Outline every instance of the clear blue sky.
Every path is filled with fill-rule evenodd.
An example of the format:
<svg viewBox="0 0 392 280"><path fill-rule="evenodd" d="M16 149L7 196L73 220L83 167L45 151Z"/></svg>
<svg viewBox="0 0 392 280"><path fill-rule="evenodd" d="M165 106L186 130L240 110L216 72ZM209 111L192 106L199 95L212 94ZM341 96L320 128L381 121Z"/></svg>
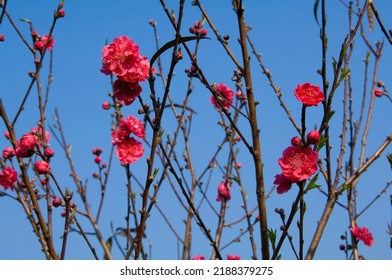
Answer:
<svg viewBox="0 0 392 280"><path fill-rule="evenodd" d="M156 52L153 31L148 22L151 18L158 23L160 45L173 39L174 32L158 1L85 1L65 0L66 17L59 20L53 33L55 37L53 73L54 77L47 113L47 123L52 125L54 108L58 107L68 142L72 147L72 155L82 181L87 180L93 205L101 190L90 174L96 171L91 149L98 146L104 149L102 156L106 162L110 146L110 113L101 109L102 102L107 101L110 90L110 80L100 72L102 47L119 35L127 35L138 44L142 55L150 57ZM298 83L310 82L321 85L321 80L316 71L321 65L321 50L318 27L313 15L313 1L244 1L247 23L252 26L251 36L274 80L283 89L284 99L299 124L301 108L292 92ZM275 174L280 173L277 161L296 133L286 117L265 77L253 60L254 89L259 102L259 120L266 186L272 187ZM0 26L0 34L4 34L6 39L0 46L0 95L10 116L14 115L30 81L27 74L34 66L30 55L6 19ZM43 255L21 208L12 200L2 197L0 201L0 259L43 259ZM196 82L190 105L199 113L195 117L191 135L196 169L200 173L224 135L217 125L219 116L209 102L209 94L204 87ZM360 244L361 252L369 259L392 259L387 226L391 219L389 189L358 222L372 230L376 243L371 249ZM48 32L58 1L35 1L9 1L7 9L24 35L28 37L28 25L17 20L23 18L30 19L41 36ZM109 184L108 194L100 225L106 237L111 236L110 222L115 228L124 225L126 195L124 171L118 166L118 160L114 159L115 165ZM202 41L199 57L199 62L209 80L218 83L223 82L233 87L231 77L235 66L227 59L224 51L213 35L211 29L206 25L211 40ZM152 259L177 259L177 242L158 212L153 210L146 233L152 245ZM328 1L328 79L332 78L331 69L332 57L338 58L340 47L348 29L347 10L340 1ZM316 259L343 259L344 255L337 247L342 243L339 236L349 229L347 213L337 206L316 255ZM366 206L381 190L391 178L391 170L384 155L360 181L358 209ZM229 1L201 1L222 35L229 34L231 38L230 45L238 56L239 47L237 43L236 18ZM391 103L384 98L376 100L372 126L367 147L369 157L392 130L390 119ZM180 234L184 231L182 222L186 214L175 201L169 185L164 183L157 201ZM326 198L316 190L307 195L306 240L311 239ZM361 39L357 37L351 68L355 97L362 94L364 66L362 61L367 52ZM289 211L295 192L280 196L274 192L266 204L270 212L269 227L280 229L279 217L272 212L277 207ZM249 199L249 208L256 206L252 165L244 145L239 156L243 165L242 172ZM16 131L19 137L34 126L38 117L36 99L31 95ZM52 145L56 152L52 167L64 187L74 188L57 143L52 139ZM178 64L171 92L173 96L184 96L187 80L184 69L191 66L187 57ZM79 236L71 233L67 255L69 259L93 259ZM391 76L392 46L386 42L378 77L391 89ZM201 232L194 223L192 254L210 256L211 248ZM243 215L238 187L233 187L227 222L235 220ZM247 259L251 257L248 236L244 236L241 242L222 252L223 256L232 253ZM186 0L183 35L189 35L187 30L202 14ZM392 8L392 2L379 0L376 4L388 28L392 26L388 13ZM216 187L221 179L217 171L208 192L216 210L220 205L215 201ZM308 127L319 125L321 109L312 108L308 118ZM143 182L147 166L143 159L131 167ZM202 213L214 233L216 221L206 205ZM224 232L223 245L240 232L238 227ZM368 38L373 43L384 38L376 24L375 30ZM331 124L333 131L341 128L340 114L336 114ZM139 105L135 104L124 110L125 114L136 114ZM286 245L281 255L286 259L295 258ZM336 133L331 140L337 153L340 138ZM335 100L336 111L341 109L342 90ZM167 1L169 8L177 10L176 1ZM143 83L143 93L148 101L148 85ZM7 140L0 138L0 149L8 146ZM175 124L167 118L168 132ZM61 239L56 237L56 247L60 251ZM61 234L62 226L59 222L57 234ZM292 234L296 237L296 227L292 226ZM114 248L114 257L122 257ZM55 218L61 211L55 208ZM169 61L166 53L162 61ZM6 128L1 122L0 132ZM151 136L151 130L147 129L147 137ZM371 69L375 60L372 56ZM45 67L43 77L46 81Z"/></svg>

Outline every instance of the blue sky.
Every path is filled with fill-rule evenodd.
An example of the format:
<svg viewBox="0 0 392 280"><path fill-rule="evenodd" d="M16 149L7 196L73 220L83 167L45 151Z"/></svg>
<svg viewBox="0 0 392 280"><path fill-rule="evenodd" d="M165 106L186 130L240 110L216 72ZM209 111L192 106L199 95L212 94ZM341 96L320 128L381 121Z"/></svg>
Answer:
<svg viewBox="0 0 392 280"><path fill-rule="evenodd" d="M53 33L55 37L53 75L47 114L47 124L53 124L54 108L58 107L68 143L72 146L72 155L80 177L88 182L92 203L99 197L99 186L90 175L97 170L90 150L96 146L104 149L103 158L106 162L110 148L110 112L101 110L101 103L106 101L111 90L109 78L100 73L102 46L121 35L126 35L138 43L142 55L150 57L156 52L153 31L148 22L151 18L158 23L159 41L161 45L173 38L174 32L158 1L81 1L65 0L66 17L59 20ZM296 121L300 122L301 105L294 99L293 90L297 84L307 82L321 85L321 79L316 71L321 65L321 50L318 26L313 15L313 1L244 1L247 23L252 26L251 36L274 80L282 89L285 101L290 108ZM278 100L253 58L253 72L254 90L260 103L258 111L266 186L272 187L275 174L280 173L277 161L296 133L279 105ZM30 55L6 19L0 26L0 32L7 38L0 46L0 95L10 116L14 115L30 81L27 74L34 66ZM0 201L0 259L43 259L43 255L20 206L3 196ZM219 116L209 102L209 93L196 80L190 104L198 113L194 118L191 140L197 172L201 172L224 135L217 125ZM367 226L374 234L376 245L370 249L360 244L361 253L370 259L390 259L389 236L386 232L390 217L389 190L359 220L360 226ZM213 35L211 29L206 25L211 40L201 42L198 61L210 82L223 82L233 87L231 77L235 67ZM106 237L110 236L110 222L116 227L123 225L126 206L125 175L115 158L115 166L112 171L101 226ZM37 0L33 3L9 1L8 9L23 34L28 37L28 25L17 20L23 18L30 19L41 36L48 32L57 1ZM328 80L332 79L332 57L338 58L340 46L348 31L347 8L339 1L328 1ZM146 244L151 241L153 259L177 259L177 242L158 212L153 210L147 232ZM342 243L339 236L348 230L348 216L340 207L336 207L316 255L316 259L345 259L337 247ZM363 208L377 195L391 178L391 170L384 156L360 180L358 208ZM229 1L201 1L222 35L230 34L230 46L239 57L239 47L237 43L236 18ZM391 104L386 98L376 100L366 155L370 156L392 130L392 125L389 119ZM183 232L182 220L187 216L179 207L168 184L161 188L158 202L178 231ZM361 96L363 87L364 59L367 51L361 39L357 36L351 68L355 96ZM307 195L306 241L312 236L326 198L316 190ZM243 165L242 174L248 194L250 208L256 206L252 165L245 146L241 146L239 157ZM279 217L272 210L283 207L288 212L296 192L280 196L275 193L266 202L270 212L269 227L280 229ZM20 136L34 126L38 118L36 97L30 96L15 132ZM191 65L186 58L177 65L171 93L181 101L186 91L187 78L183 70ZM92 256L78 234L71 234L66 258L91 260ZM56 152L52 167L64 187L74 188L57 143L51 143ZM379 79L390 85L390 62L392 58L392 47L386 41L379 72ZM210 256L212 248L194 223L194 240L192 254ZM238 187L232 189L233 197L228 211L227 222L235 220L243 215ZM244 259L250 258L251 253L247 235L240 242L221 252L224 256L229 253L239 255ZM200 12L187 0L182 35L189 35L187 28L202 17ZM341 126L341 115L338 111L331 124L331 130L336 132L330 138L337 152L339 143L338 132ZM220 206L215 200L217 186L221 179L218 169L214 174L208 194L216 210ZM392 9L391 1L379 0L376 4L388 27L392 26L386 12ZM308 128L320 124L321 108L311 108L308 117ZM213 233L215 231L216 219L206 205L201 211ZM146 170L145 160L141 160L131 167L143 182ZM371 44L384 39L377 24L375 30L369 37ZM223 245L240 232L238 227L225 231ZM167 133L176 125L168 114L164 122ZM334 106L335 110L341 110L342 91L338 90ZM294 259L287 242L281 255L286 259ZM134 104L123 111L127 114L137 114L138 105ZM144 100L148 100L148 85L144 82L143 87ZM167 74L169 52L162 57ZM176 1L167 1L168 8L177 10ZM43 71L44 85L46 80L48 61L46 59ZM0 148L5 148L9 144L1 137ZM61 235L62 225L59 221L57 236ZM55 243L59 249L61 241L58 236ZM122 258L117 249L113 256ZM296 237L296 229L294 225L291 232ZM370 70L375 62L371 56ZM0 132L6 128L1 122ZM149 128L147 137L152 136Z"/></svg>

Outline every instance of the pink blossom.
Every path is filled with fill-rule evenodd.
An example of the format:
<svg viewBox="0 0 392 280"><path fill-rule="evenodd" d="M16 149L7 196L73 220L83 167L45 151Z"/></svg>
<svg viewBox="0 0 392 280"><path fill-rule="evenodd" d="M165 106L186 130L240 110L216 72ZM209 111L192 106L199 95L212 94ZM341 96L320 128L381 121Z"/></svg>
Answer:
<svg viewBox="0 0 392 280"><path fill-rule="evenodd" d="M318 104L324 100L324 95L319 86L311 85L310 83L306 83L304 84L300 84L295 88L294 93L297 99L302 103L307 106L318 106Z"/></svg>
<svg viewBox="0 0 392 280"><path fill-rule="evenodd" d="M275 177L274 184L277 185L277 192L278 194L282 194L288 192L291 188L293 182L287 178L287 177L282 174L277 174Z"/></svg>
<svg viewBox="0 0 392 280"><path fill-rule="evenodd" d="M10 167L5 167L0 174L0 184L6 191L9 187L12 191L13 190L13 186L16 181L17 183L18 177L17 172Z"/></svg>
<svg viewBox="0 0 392 280"><path fill-rule="evenodd" d="M2 34L0 34L0 42L3 42L5 40L5 36Z"/></svg>
<svg viewBox="0 0 392 280"><path fill-rule="evenodd" d="M222 84L216 86L216 92L223 109L227 111L228 110L230 109L230 105L232 104L234 93L232 89L227 87L224 83L220 83ZM221 108L217 100L213 94L210 98L210 102L214 105L217 110L220 110Z"/></svg>
<svg viewBox="0 0 392 280"><path fill-rule="evenodd" d="M191 259L193 260L205 260L205 257L200 254L196 255L196 256Z"/></svg>
<svg viewBox="0 0 392 280"><path fill-rule="evenodd" d="M29 133L22 136L21 138L18 142L18 146L15 151L16 156L17 156L20 158L26 158L32 156L34 153L34 149L37 144L37 138L33 135Z"/></svg>
<svg viewBox="0 0 392 280"><path fill-rule="evenodd" d="M34 148L37 144L37 140L35 136L29 133L30 134L27 134L23 135L19 141L19 147L21 147L27 149L34 149Z"/></svg>
<svg viewBox="0 0 392 280"><path fill-rule="evenodd" d="M103 65L101 69L101 72L107 75L111 74L117 76L119 79L134 83L137 83L141 81L145 81L149 76L149 70L150 66L147 58L143 56L140 56L139 47L130 39L126 36L121 36L114 39L114 41L110 44L105 46L102 50L103 55L102 58Z"/></svg>
<svg viewBox="0 0 392 280"><path fill-rule="evenodd" d="M219 184L218 189L218 194L216 200L216 201L220 201L227 200L227 201L231 199L230 187L230 183L227 181L223 181Z"/></svg>
<svg viewBox="0 0 392 280"><path fill-rule="evenodd" d="M119 143L118 144L116 150L117 157L119 158L121 164L128 164L133 163L140 158L141 158L144 153L144 149L142 143L136 140L132 137L126 139Z"/></svg>
<svg viewBox="0 0 392 280"><path fill-rule="evenodd" d="M37 144L41 147L45 144L43 143L48 143L50 140L50 135L48 131L46 129L44 133L44 138L43 140L43 135L42 128L38 127L33 127L35 128L30 129L29 133L35 136L37 141Z"/></svg>
<svg viewBox="0 0 392 280"><path fill-rule="evenodd" d="M317 163L318 157L318 153L314 151L309 147L304 147L290 146L283 151L283 156L277 161L281 168L284 176L289 180L293 182L298 182L303 180L308 179L316 172L318 168Z"/></svg>
<svg viewBox="0 0 392 280"><path fill-rule="evenodd" d="M15 156L15 151L12 147L8 147L6 148L2 151L2 155L4 159L8 159L12 157L13 156Z"/></svg>
<svg viewBox="0 0 392 280"><path fill-rule="evenodd" d="M351 233L358 239L362 241L363 241L366 246L370 247L375 244L375 242L371 233L366 227L361 227L355 226L354 228L350 228Z"/></svg>
<svg viewBox="0 0 392 280"><path fill-rule="evenodd" d="M47 49L48 50L52 50L55 42L53 35L45 35L41 37L41 40L34 42L34 48L38 50L43 50Z"/></svg>
<svg viewBox="0 0 392 280"><path fill-rule="evenodd" d="M123 80L118 79L114 82L113 86L114 94L115 98L122 104L129 105L133 103L135 99L139 96L142 91L142 89L139 84L138 82L130 82Z"/></svg>
<svg viewBox="0 0 392 280"><path fill-rule="evenodd" d="M128 116L126 119L122 119L121 118L120 123L118 128L112 132L112 144L116 145L117 144L121 142L126 138L132 133L137 137L143 139L145 136L145 129L143 123L138 119L132 116Z"/></svg>
<svg viewBox="0 0 392 280"><path fill-rule="evenodd" d="M43 160L38 160L34 165L34 167L37 173L40 174L48 174L50 170L50 166L49 163Z"/></svg>
<svg viewBox="0 0 392 280"><path fill-rule="evenodd" d="M242 258L238 255L228 254L227 256L227 260L239 260Z"/></svg>

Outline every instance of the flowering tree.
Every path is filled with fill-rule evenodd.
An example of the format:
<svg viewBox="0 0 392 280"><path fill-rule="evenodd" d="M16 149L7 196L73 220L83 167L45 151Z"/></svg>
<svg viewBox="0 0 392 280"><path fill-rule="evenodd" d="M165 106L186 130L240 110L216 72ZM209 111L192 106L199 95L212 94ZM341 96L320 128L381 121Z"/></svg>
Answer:
<svg viewBox="0 0 392 280"><path fill-rule="evenodd" d="M373 112L378 97L391 106L386 82L379 80L379 68L385 40L392 44L392 32L386 30L376 4L369 0L346 3L342 1L341 8L348 11L349 23L347 33L337 53L331 54L328 48L326 0L314 2L314 24L319 26L321 56L318 82L308 82L305 77L285 94L266 66L254 43L252 29L245 18L247 14L241 0L232 1L232 27L238 31L222 36L202 1L191 1L191 6L199 15L199 19L187 18L184 0L180 0L177 7L168 7L164 0L159 2L175 35L161 45L157 21L148 21L155 35L156 51L150 58L144 55L143 47L127 35L120 35L102 45L100 73L107 78L111 93L101 95L103 113L109 112L109 125L102 130L102 138L110 141L110 149L91 146L96 171L92 171L93 184L85 178L92 176L78 173L78 165L83 163L74 161L60 114L61 108L54 111L54 121L47 120L49 93L52 83L52 66L57 37L55 28L66 15L64 1L57 6L48 35L39 35L30 19L21 20L29 27L29 36L25 36L7 9L7 1L0 1L2 11L0 23L10 25L33 58L34 70L29 72L29 84L14 114L0 98L0 115L3 121L5 143L0 164L1 200L9 199L18 204L21 212L14 216L26 216L46 259L65 259L75 247L68 245L75 239L81 240L91 259L152 259L152 251L172 239L170 248L179 259L278 259L282 258L311 259L316 258L321 240L340 239L336 252L348 259L363 259L362 244L370 247L378 243L369 229L372 220L360 219L380 198L385 197L391 183L372 180L380 189L361 203L359 193L368 191L368 186L361 184L362 179L383 154L383 165L392 165L392 156L386 151L392 140L390 123L377 124L376 143L368 149ZM212 62L203 60L203 49L209 49L211 45L218 45L232 74L222 79L207 70ZM286 140L273 161L266 161L262 155L277 144L264 132L263 125L267 120ZM355 46L362 44L367 48L363 79L352 69ZM260 71L278 102L266 105L255 82ZM338 207L348 216L344 222L339 221L339 233L325 235L326 229L334 220L332 214ZM280 119L264 119L262 110L277 105L282 108ZM372 44L365 29L366 24L373 30L381 30L382 41ZM23 112L35 95L39 108L28 116ZM200 88L207 103L194 102L195 88ZM66 167L72 178L72 186L63 178ZM105 207L113 191L116 203L109 208ZM32 118L38 121L26 130L23 123ZM376 229L388 237L392 232L390 224L387 229ZM42 77L47 70L48 78L45 92ZM7 34L1 34L2 47L7 44ZM198 122L208 112L209 122ZM291 95L295 101L289 106L286 97ZM282 122L288 122L291 129L282 129ZM273 198L280 207L268 205ZM239 49L234 44L233 35L238 39ZM101 222L104 216L109 217L110 222ZM195 22L188 27L186 20ZM299 111L298 119L292 111ZM264 172L276 168L275 173ZM370 71L370 62L375 65Z"/></svg>

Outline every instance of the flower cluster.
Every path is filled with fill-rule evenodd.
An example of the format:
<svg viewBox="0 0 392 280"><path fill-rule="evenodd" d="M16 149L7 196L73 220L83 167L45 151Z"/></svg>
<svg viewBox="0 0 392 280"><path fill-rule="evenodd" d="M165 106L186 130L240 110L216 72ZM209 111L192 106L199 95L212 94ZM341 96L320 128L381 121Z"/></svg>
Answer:
<svg viewBox="0 0 392 280"><path fill-rule="evenodd" d="M120 120L118 128L112 132L112 144L117 146L116 151L117 156L122 164L126 164L133 163L141 157L144 153L144 149L141 142L137 141L134 137L130 137L130 134L132 134L139 138L143 139L145 136L145 128L142 122L138 119L132 116L129 116L125 119Z"/></svg>
<svg viewBox="0 0 392 280"><path fill-rule="evenodd" d="M149 76L150 65L147 57L140 55L139 47L131 39L126 36L122 36L115 38L111 44L105 46L102 50L103 55L102 58L103 66L102 64L101 72L107 75L115 75L118 79L114 84L114 95L121 104L130 105L139 96L142 91L139 82L145 81Z"/></svg>
<svg viewBox="0 0 392 280"><path fill-rule="evenodd" d="M37 50L43 51L44 50L52 50L55 42L53 35L45 35L41 37L39 36L37 32L33 31L32 34L34 42L34 48Z"/></svg>
<svg viewBox="0 0 392 280"><path fill-rule="evenodd" d="M222 107L225 111L229 110L233 100L234 93L232 89L226 86L226 84L222 83L218 85L215 88L217 99L213 94L210 98L210 102L214 105L217 110L221 110ZM219 97L219 101L218 103L217 97L218 99ZM221 105L221 107L219 104L220 101Z"/></svg>
<svg viewBox="0 0 392 280"><path fill-rule="evenodd" d="M6 191L9 187L12 191L13 190L13 186L16 181L17 183L18 177L17 172L10 167L5 167L0 174L0 184Z"/></svg>
<svg viewBox="0 0 392 280"><path fill-rule="evenodd" d="M293 183L298 183L309 178L317 172L318 168L317 162L318 160L318 152L311 148L309 145L317 145L320 141L320 132L317 130L313 130L307 133L306 140L296 136L291 139L291 145L283 151L281 159L279 158L278 163L283 173L275 175L274 183L277 187L277 193L282 194L287 192L290 190ZM316 106L324 100L324 96L319 87L308 83L298 85L294 91L296 98L305 106Z"/></svg>
<svg viewBox="0 0 392 280"><path fill-rule="evenodd" d="M366 227L360 227L356 226L352 228L350 228L351 233L358 239L362 241L363 241L366 246L370 247L375 244L375 242L371 233Z"/></svg>
<svg viewBox="0 0 392 280"><path fill-rule="evenodd" d="M205 29L203 29L203 23L200 21L196 21L193 26L189 28L189 32L197 36L201 36L203 37L207 35L207 30Z"/></svg>

